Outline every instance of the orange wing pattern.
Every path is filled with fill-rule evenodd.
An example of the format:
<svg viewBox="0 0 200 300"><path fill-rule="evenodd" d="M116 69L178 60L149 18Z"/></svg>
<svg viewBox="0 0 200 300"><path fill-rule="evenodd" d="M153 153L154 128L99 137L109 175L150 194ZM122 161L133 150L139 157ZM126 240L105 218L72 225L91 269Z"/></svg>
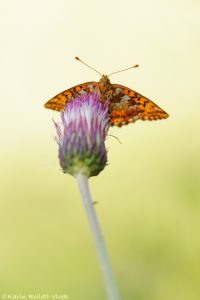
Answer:
<svg viewBox="0 0 200 300"><path fill-rule="evenodd" d="M109 108L110 126L121 126L128 123L132 123L139 119L144 120L154 120L167 118L168 114L153 102L149 99L134 91L124 86L116 84L109 84L109 86L106 82L104 88L108 87L110 92L109 101ZM48 101L44 106L47 108L58 111L62 111L65 107L68 102L72 101L75 97L85 93L91 93L95 91L101 93L99 87L103 83L99 82L88 82L73 87L60 93ZM106 97L103 91L102 96Z"/></svg>
<svg viewBox="0 0 200 300"><path fill-rule="evenodd" d="M153 102L147 98L140 94L124 86L116 84L113 84L113 91L112 96L110 100L110 114L109 112L110 119L110 123L113 127L113 125L121 126L128 123L134 122L139 119L144 120L154 120L167 118L168 114Z"/></svg>
<svg viewBox="0 0 200 300"><path fill-rule="evenodd" d="M73 87L69 89L62 92L55 96L46 103L44 104L45 108L47 108L58 111L62 111L67 103L71 101L77 96L85 93L89 93L94 92L98 83L94 82L87 82Z"/></svg>

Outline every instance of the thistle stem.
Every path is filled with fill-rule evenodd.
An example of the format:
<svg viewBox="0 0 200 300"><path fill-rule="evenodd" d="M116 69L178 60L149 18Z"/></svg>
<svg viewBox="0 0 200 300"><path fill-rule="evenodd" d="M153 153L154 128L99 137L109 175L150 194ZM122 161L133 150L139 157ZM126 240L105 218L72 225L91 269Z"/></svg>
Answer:
<svg viewBox="0 0 200 300"><path fill-rule="evenodd" d="M80 173L76 175L76 176L81 196L83 203L88 219L90 227L92 233L96 248L99 261L99 263L103 278L107 295L107 299L110 300L120 300L120 298L118 292L117 287L114 280L109 260L104 243L103 237L101 231L99 223L93 206L93 202L91 196L88 185L88 178L84 175Z"/></svg>

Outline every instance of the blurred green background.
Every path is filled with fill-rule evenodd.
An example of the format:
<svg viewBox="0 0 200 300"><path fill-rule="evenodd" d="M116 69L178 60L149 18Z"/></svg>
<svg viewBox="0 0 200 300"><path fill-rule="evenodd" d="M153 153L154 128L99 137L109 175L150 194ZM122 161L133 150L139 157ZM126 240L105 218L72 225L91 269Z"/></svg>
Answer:
<svg viewBox="0 0 200 300"><path fill-rule="evenodd" d="M95 207L101 223L116 279L123 300L195 300L200 299L200 145L199 133L200 119L199 59L200 47L200 1L190 1L134 1L90 1L39 0L33 1L0 1L1 61L1 100L0 121L1 125L0 190L0 294L67 294L70 300L104 300L105 295L95 251L75 180L61 172L57 156L57 146L53 138L55 134L52 118L58 119L59 114L43 109L43 103L59 92L79 83L99 79L98 75L72 59L77 55L99 71L106 74L139 63L141 68L112 76L110 81L125 85L147 96L170 114L170 119L156 122L139 122L120 128L111 128L109 133L117 137L122 144L110 135L107 139L109 165L98 177L90 179L90 185L94 200L99 202Z"/></svg>

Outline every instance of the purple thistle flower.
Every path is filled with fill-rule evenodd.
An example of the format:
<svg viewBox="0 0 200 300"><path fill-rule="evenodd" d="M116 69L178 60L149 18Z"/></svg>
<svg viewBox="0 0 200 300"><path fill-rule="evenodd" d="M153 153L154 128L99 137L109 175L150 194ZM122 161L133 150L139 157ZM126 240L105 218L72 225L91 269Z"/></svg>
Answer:
<svg viewBox="0 0 200 300"><path fill-rule="evenodd" d="M109 128L108 107L108 102L101 103L97 94L84 94L74 99L72 102L68 103L63 112L61 112L61 122L59 123L54 122L56 127L57 135L56 140L59 146L59 154L60 164L64 172L75 176L80 173L81 173L88 177L95 176L99 174L104 168L107 162L107 153L105 147L105 138Z"/></svg>
<svg viewBox="0 0 200 300"><path fill-rule="evenodd" d="M56 128L57 134L56 140L59 147L59 154L60 164L64 172L72 175L76 178L79 188L94 240L98 256L100 266L107 294L108 300L121 300L115 282L109 260L106 250L100 226L96 215L89 189L88 182L89 177L98 175L104 168L107 162L107 154L105 146L105 139L109 128L108 105L108 101L101 103L97 93L91 94L84 94L76 98L68 104L63 112L61 112L61 122L54 122Z"/></svg>

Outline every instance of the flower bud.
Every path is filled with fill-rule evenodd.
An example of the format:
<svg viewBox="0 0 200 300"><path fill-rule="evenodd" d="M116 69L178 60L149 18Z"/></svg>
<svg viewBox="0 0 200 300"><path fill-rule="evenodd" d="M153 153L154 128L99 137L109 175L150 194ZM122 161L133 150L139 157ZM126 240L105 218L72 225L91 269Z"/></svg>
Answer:
<svg viewBox="0 0 200 300"><path fill-rule="evenodd" d="M59 147L59 154L60 164L64 172L75 176L79 173L81 173L88 177L95 176L99 174L104 168L107 162L107 152L105 146L105 139L109 128L108 105L107 101L103 103L99 102L99 96L95 93L91 94L83 94L67 104L64 111L61 114L61 122L59 123L54 122L57 132L56 140Z"/></svg>

